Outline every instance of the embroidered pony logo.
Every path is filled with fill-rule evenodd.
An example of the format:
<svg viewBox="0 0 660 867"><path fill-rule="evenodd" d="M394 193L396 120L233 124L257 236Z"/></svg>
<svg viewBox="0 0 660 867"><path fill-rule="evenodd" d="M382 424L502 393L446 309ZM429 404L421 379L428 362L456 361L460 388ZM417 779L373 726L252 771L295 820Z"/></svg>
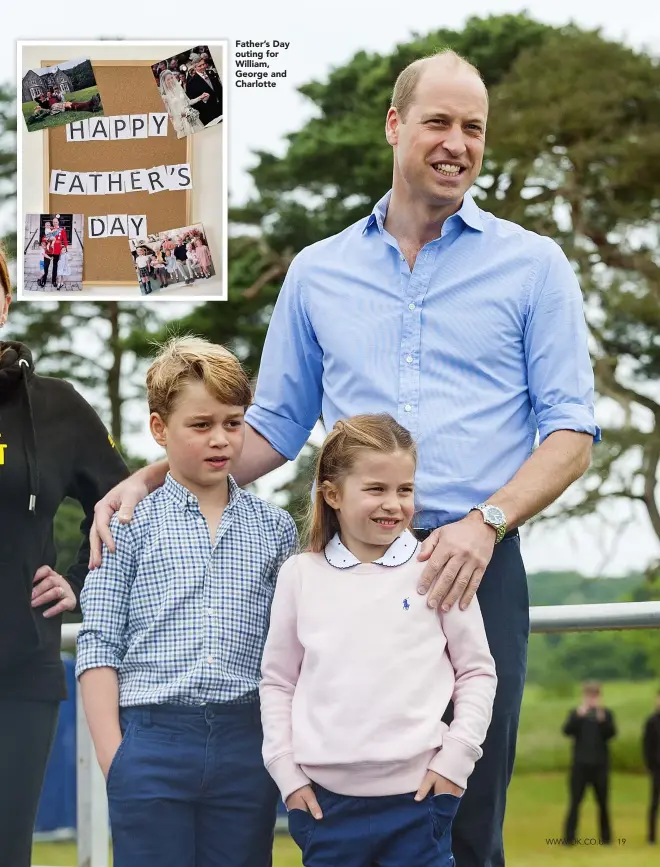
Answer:
<svg viewBox="0 0 660 867"><path fill-rule="evenodd" d="M407 611L408 609L409 611L410 605L409 599L408 597L403 600L403 609Z"/></svg>

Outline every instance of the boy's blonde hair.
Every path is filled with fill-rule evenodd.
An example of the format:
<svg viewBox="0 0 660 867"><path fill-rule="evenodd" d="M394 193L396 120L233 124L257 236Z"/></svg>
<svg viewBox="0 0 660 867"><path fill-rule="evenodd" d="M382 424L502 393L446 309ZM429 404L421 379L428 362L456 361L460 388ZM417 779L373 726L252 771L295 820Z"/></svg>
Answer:
<svg viewBox="0 0 660 867"><path fill-rule="evenodd" d="M173 411L178 397L185 386L192 382L202 382L211 395L225 405L247 408L252 401L252 391L248 377L237 358L224 347L196 337L171 338L148 369L146 380L149 411L158 413L165 422Z"/></svg>

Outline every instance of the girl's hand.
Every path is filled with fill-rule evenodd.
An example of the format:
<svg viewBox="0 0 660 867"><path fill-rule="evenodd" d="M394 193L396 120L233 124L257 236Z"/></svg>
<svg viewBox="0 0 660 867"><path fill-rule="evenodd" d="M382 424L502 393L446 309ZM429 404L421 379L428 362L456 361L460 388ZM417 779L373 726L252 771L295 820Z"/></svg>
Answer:
<svg viewBox="0 0 660 867"><path fill-rule="evenodd" d="M314 818L318 820L322 819L323 815L312 788L310 784L295 791L287 798L286 803L287 810L298 809L311 813Z"/></svg>
<svg viewBox="0 0 660 867"><path fill-rule="evenodd" d="M428 770L415 796L416 801L424 800L431 791L436 795L447 793L460 797L464 794L464 789L463 789L436 772Z"/></svg>
<svg viewBox="0 0 660 867"><path fill-rule="evenodd" d="M38 607L53 603L51 607L44 611L43 616L47 618L53 617L67 611L75 610L76 604L76 597L68 581L48 566L42 566L36 572L33 580L34 588L32 594L32 607Z"/></svg>

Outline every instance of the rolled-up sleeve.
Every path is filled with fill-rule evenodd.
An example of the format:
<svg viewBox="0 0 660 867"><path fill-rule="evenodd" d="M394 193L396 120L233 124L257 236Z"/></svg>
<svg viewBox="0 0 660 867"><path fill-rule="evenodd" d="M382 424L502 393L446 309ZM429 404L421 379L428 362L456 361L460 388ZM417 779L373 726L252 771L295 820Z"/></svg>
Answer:
<svg viewBox="0 0 660 867"><path fill-rule="evenodd" d="M553 432L560 430L570 430L592 434L595 442L600 442L601 434L594 416L594 377L588 346L588 334L583 308L582 294L575 274L568 260L559 246L549 239L543 239L545 248L530 293L524 337L529 391L538 426L540 443Z"/></svg>
<svg viewBox="0 0 660 867"><path fill-rule="evenodd" d="M323 367L321 350L307 311L303 290L303 266L299 255L292 263L277 300L270 322L262 354L254 402L246 414L246 421L269 442L274 449L289 460L294 460L306 442L321 412Z"/></svg>
<svg viewBox="0 0 660 867"><path fill-rule="evenodd" d="M116 544L116 553L112 554L103 546L102 565L88 574L81 595L81 606L83 614L83 622L78 636L76 660L76 678L90 668L107 667L119 669L126 651L126 638L129 609L131 584L135 575L136 561L130 525L121 525L115 515L109 525Z"/></svg>

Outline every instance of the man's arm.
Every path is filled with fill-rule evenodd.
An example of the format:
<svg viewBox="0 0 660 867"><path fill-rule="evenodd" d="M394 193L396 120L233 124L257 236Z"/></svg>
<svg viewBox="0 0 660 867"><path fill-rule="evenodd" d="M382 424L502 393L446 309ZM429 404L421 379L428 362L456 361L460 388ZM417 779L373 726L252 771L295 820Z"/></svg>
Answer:
<svg viewBox="0 0 660 867"><path fill-rule="evenodd" d="M571 266L559 246L549 239L543 239L543 254L528 298L523 340L529 394L538 427L540 444L511 480L488 498L488 502L503 508L509 528L516 527L554 502L589 466L592 442L600 440L600 431L593 418L593 374L588 349L588 338L580 288ZM458 600L466 606L475 594L492 556L495 540L495 530L485 524L480 512L472 512L464 518L434 532L423 547L419 559L429 559L420 583L420 592L426 592L434 584L428 603L434 607L444 600L443 607L450 607Z"/></svg>
<svg viewBox="0 0 660 867"><path fill-rule="evenodd" d="M299 280L300 265L293 261L279 295L270 322L262 355L254 403L248 410L245 446L234 476L240 485L248 484L296 457L307 440L320 415L322 391L322 354L306 309ZM100 565L102 542L113 552L114 544L108 528L113 514L117 512L121 523L130 521L136 504L164 482L168 467L165 460L139 471L130 479L115 488L96 505L94 525L90 537L90 568Z"/></svg>
<svg viewBox="0 0 660 867"><path fill-rule="evenodd" d="M573 736L577 735L580 725L580 718L575 710L572 710L569 714L562 728L563 734L567 736Z"/></svg>

